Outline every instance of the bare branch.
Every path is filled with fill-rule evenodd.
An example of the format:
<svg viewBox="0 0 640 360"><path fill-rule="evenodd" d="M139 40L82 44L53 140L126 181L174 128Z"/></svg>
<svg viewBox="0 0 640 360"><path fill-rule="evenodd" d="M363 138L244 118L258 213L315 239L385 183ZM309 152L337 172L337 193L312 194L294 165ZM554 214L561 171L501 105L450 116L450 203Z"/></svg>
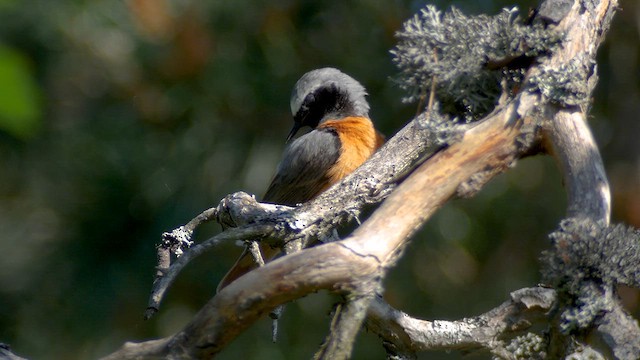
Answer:
<svg viewBox="0 0 640 360"><path fill-rule="evenodd" d="M363 320L367 314L367 310L375 294L374 290L362 288L358 292L359 296L351 294L345 303L338 305L331 324L329 333L319 351L315 354L314 359L339 360L350 358L355 337L359 331Z"/></svg>
<svg viewBox="0 0 640 360"><path fill-rule="evenodd" d="M296 209L287 206L258 203L254 197L242 192L232 194L224 198L217 207L206 210L187 224L163 235L163 244L169 244L158 248L158 270L144 317L148 319L156 313L167 289L184 266L193 258L222 241L245 240L250 238L238 238L234 235L228 236L214 237L203 247L185 247L184 254L173 264L169 266L170 258L168 249L178 246L182 250L182 244L191 244L191 238L196 227L214 217L224 228L255 224L267 224L271 233L276 229L288 229L288 231L272 238L270 244L276 246L285 246L285 253L295 252L307 246L309 241L316 238L330 239L336 226L340 223L357 216L364 205L381 201L389 194L399 180L405 176L419 163L442 146L440 141L449 137L453 130L447 128L439 129L423 126L424 121L411 121L364 165L315 199ZM261 237L258 232L251 232L252 238Z"/></svg>
<svg viewBox="0 0 640 360"><path fill-rule="evenodd" d="M416 319L398 310L394 309L379 298L371 303L366 323L367 328L380 336L386 344L387 349L393 353L408 354L429 350L449 350L454 349L470 351L485 348L498 353L505 352L505 342L500 339L505 339L510 335L523 334L525 330L537 323L545 323L547 319L547 314L555 303L556 296L554 290L539 287L523 289L511 293L511 298L496 308L486 313L476 317L457 321L428 321Z"/></svg>
<svg viewBox="0 0 640 360"><path fill-rule="evenodd" d="M551 120L546 123L543 132L548 149L554 156L563 175L568 195L567 216L580 222L587 220L592 224L606 227L610 220L610 191L601 157L586 121L586 114L591 96L597 80L595 55L618 5L617 0L602 0L585 2L575 1L569 7L567 1L560 7L559 1L547 1L543 11L562 8L563 19L554 13L547 17L558 23L558 30L565 34L566 41L550 59L532 71L530 81L536 85L546 101L553 103L545 106L545 113ZM620 359L634 359L640 357L640 329L636 320L624 311L615 293L615 284L595 277L583 280L576 289L560 287L558 295L560 305L565 308L557 316L569 317L583 330L595 328L602 340L596 346L608 357ZM588 346L594 343L593 338L572 336L559 324L563 324L562 319L556 319L553 323L549 357L565 357L576 344ZM585 235L577 233L569 236L566 240L577 239ZM595 318L595 324L590 320Z"/></svg>
<svg viewBox="0 0 640 360"><path fill-rule="evenodd" d="M0 359L7 360L27 360L13 353L9 345L2 343L0 343Z"/></svg>
<svg viewBox="0 0 640 360"><path fill-rule="evenodd" d="M567 217L580 218L587 218L597 221L603 221L608 224L611 210L609 186L600 154L586 121L585 114L580 111L563 110L557 113L553 120L549 122L549 129L547 133L552 147L551 152L555 157L563 175L568 197Z"/></svg>
<svg viewBox="0 0 640 360"><path fill-rule="evenodd" d="M593 335L598 338L595 343L599 342L605 344L607 349L610 349L607 358L623 359L637 359L640 355L640 328L638 323L623 307L617 298L607 299L608 303L612 304L612 308L601 317L597 322L596 330ZM609 297L614 296L613 292L609 292Z"/></svg>
<svg viewBox="0 0 640 360"><path fill-rule="evenodd" d="M595 56L601 41L608 28L613 14L617 8L617 0L605 0L588 2L574 1L570 7L566 2L560 5L558 0L547 0L543 9L562 9L567 14L557 26L557 30L565 34L566 41L548 60L532 71L530 79L544 96L545 100L555 103L546 106L546 114L550 120L546 124L544 133L550 152L556 159L565 180L569 202L567 212L568 217L584 217L597 221L603 221L608 224L610 215L610 190L599 151L586 121L586 113L589 101L597 80Z"/></svg>
<svg viewBox="0 0 640 360"><path fill-rule="evenodd" d="M158 310L161 302L167 290L180 272L191 260L221 243L227 241L239 240L264 237L273 232L274 227L269 225L262 225L258 226L248 226L230 229L192 247L174 262L167 270L162 272L162 276L155 279L145 314L145 319L152 317Z"/></svg>

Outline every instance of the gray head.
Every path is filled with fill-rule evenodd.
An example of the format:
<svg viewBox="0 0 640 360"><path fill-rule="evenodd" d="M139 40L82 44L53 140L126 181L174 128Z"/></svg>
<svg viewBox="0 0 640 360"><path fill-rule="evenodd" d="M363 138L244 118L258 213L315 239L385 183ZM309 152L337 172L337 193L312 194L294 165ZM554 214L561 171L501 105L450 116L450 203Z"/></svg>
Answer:
<svg viewBox="0 0 640 360"><path fill-rule="evenodd" d="M350 116L361 116L368 117L369 106L365 98L367 94L365 88L357 81L348 75L334 68L321 68L306 73L297 82L293 90L291 98L291 110L294 117L294 126L288 138L291 139L300 128L306 126L314 128L326 120L338 119Z"/></svg>

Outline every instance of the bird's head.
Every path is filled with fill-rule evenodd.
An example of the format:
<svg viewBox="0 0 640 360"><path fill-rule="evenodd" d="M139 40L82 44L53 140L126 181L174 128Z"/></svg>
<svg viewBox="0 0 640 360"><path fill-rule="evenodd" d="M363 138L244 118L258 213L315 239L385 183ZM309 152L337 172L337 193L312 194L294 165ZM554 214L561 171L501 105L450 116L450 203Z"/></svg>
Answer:
<svg viewBox="0 0 640 360"><path fill-rule="evenodd" d="M298 80L293 90L291 98L291 109L294 120L294 125L286 141L290 141L300 128L307 126L314 128L326 120L337 120L351 116L359 116L368 117L369 105L366 100L366 90L360 83L348 75L335 68L321 68L306 73Z"/></svg>

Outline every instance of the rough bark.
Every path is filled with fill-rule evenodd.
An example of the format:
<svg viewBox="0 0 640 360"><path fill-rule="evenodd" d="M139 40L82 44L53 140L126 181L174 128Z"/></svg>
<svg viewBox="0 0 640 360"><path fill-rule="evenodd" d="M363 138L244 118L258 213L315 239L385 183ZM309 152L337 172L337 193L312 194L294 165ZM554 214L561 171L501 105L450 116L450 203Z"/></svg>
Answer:
<svg viewBox="0 0 640 360"><path fill-rule="evenodd" d="M379 298L370 305L366 325L368 329L378 334L383 340L388 351L395 355L399 354L406 358L412 358L416 352L431 350L446 350L457 349L461 350L486 349L500 356L507 357L506 344L502 339L509 335L524 334L527 329L536 324L543 324L547 322L547 314L552 308L556 300L556 292L552 289L538 287L518 290L511 294L511 298L496 308L486 313L476 317L455 321L446 321L440 320L430 321L415 319L404 313L391 307Z"/></svg>

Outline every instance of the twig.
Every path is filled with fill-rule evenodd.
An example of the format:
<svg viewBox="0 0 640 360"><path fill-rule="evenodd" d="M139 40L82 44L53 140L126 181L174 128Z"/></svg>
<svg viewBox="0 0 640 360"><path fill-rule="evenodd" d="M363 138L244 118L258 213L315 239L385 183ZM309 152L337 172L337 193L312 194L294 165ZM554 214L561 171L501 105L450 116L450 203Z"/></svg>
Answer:
<svg viewBox="0 0 640 360"><path fill-rule="evenodd" d="M427 117L429 116L429 112L433 109L434 102L435 100L435 96L437 81L437 77L434 75L432 79L431 84L430 92L426 110ZM437 50L434 47L433 54L434 63L437 64L438 62Z"/></svg>
<svg viewBox="0 0 640 360"><path fill-rule="evenodd" d="M192 260L203 253L223 242L238 240L261 238L266 236L273 232L275 226L267 224L268 225L262 225L246 226L238 228L232 228L190 248L181 256L164 272L162 277L156 279L153 286L145 313L144 318L148 319L157 313L161 302L168 288L173 282L182 269Z"/></svg>
<svg viewBox="0 0 640 360"><path fill-rule="evenodd" d="M254 240L250 240L249 242L248 240L247 248L251 255L255 263L257 263L260 267L265 265L265 262L261 252L259 246L258 242Z"/></svg>
<svg viewBox="0 0 640 360"><path fill-rule="evenodd" d="M281 317L285 309L285 305L284 304L280 305L279 305L275 308L269 313L269 316L272 320L272 342L276 344L279 331L279 320Z"/></svg>
<svg viewBox="0 0 640 360"><path fill-rule="evenodd" d="M157 271L154 280L154 284L162 278L168 270L171 264L171 251L178 256L182 255L185 249L189 248L193 243L191 239L196 228L202 224L211 220L216 217L218 212L217 208L211 208L204 211L195 217L186 224L175 229L170 232L163 233L161 237L162 241L156 246L157 252Z"/></svg>
<svg viewBox="0 0 640 360"><path fill-rule="evenodd" d="M269 316L272 320L272 342L277 342L278 332L278 323L281 316L285 308L284 304L278 306L269 313ZM247 248L251 255L255 263L257 263L259 267L265 266L265 262L260 249L258 242L251 240L253 241L248 241Z"/></svg>

